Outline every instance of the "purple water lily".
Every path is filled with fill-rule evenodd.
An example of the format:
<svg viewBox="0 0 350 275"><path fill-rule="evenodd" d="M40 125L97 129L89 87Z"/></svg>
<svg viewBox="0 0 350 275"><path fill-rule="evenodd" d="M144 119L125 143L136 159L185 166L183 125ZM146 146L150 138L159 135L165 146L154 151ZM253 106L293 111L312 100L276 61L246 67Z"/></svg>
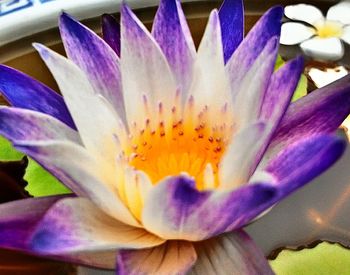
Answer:
<svg viewBox="0 0 350 275"><path fill-rule="evenodd" d="M121 7L121 22L120 27L111 16L105 16L103 22L104 40L65 13L58 22L68 59L39 44L34 45L58 82L63 98L44 85L7 66L0 66L0 89L13 107L0 107L0 133L13 142L14 146L40 163L77 195L27 199L0 205L0 246L103 268L116 268L118 274L182 274L190 271L194 274L268 274L273 273L263 255L241 228L292 192L301 187L333 164L343 152L347 143L334 132L350 112L350 77L344 78L289 105L303 69L303 61L300 57L290 61L274 73L283 11L281 7L270 8L243 40L243 3L239 0L225 0L219 11L212 11L200 46L196 51L179 0L161 0L151 34L124 3Z"/></svg>

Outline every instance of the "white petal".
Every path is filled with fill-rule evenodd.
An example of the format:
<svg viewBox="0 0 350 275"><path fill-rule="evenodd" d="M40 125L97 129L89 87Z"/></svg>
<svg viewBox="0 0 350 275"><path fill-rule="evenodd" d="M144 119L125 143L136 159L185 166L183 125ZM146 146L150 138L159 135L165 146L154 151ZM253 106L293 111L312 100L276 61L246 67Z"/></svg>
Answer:
<svg viewBox="0 0 350 275"><path fill-rule="evenodd" d="M342 40L349 44L350 44L350 26L347 26L343 28L343 33L341 37Z"/></svg>
<svg viewBox="0 0 350 275"><path fill-rule="evenodd" d="M156 122L158 127L158 119L164 119L167 124L166 116L171 114L171 110L174 105L177 91L175 80L165 56L157 43L145 27L130 9L124 4L121 11L121 65L123 89L126 113L129 125L133 125L133 123L140 123L144 124L147 118L151 118L151 125L155 126ZM162 115L159 110L162 109Z"/></svg>
<svg viewBox="0 0 350 275"><path fill-rule="evenodd" d="M321 88L345 76L348 74L348 70L344 67L340 66L333 69L334 68L328 68L324 71L316 68L311 68L308 73L311 78L317 87L317 88Z"/></svg>
<svg viewBox="0 0 350 275"><path fill-rule="evenodd" d="M350 24L350 2L348 1L343 1L331 7L328 11L326 16L328 20L331 20L338 21L344 24Z"/></svg>
<svg viewBox="0 0 350 275"><path fill-rule="evenodd" d="M194 78L192 86L190 89L190 96L193 96L197 112L202 111L207 106L209 106L209 112L215 111L209 116L216 119L216 112L220 112L225 104L231 103L229 86L225 71L221 34L220 23L217 11L215 9L211 14L202 40L198 50L195 66ZM230 111L230 106L228 106Z"/></svg>
<svg viewBox="0 0 350 275"><path fill-rule="evenodd" d="M300 46L304 53L309 56L315 59L326 60L333 61L338 60L343 57L344 53L344 48L342 42L337 38L328 38L324 39L322 38L316 37L301 43L301 45Z"/></svg>
<svg viewBox="0 0 350 275"><path fill-rule="evenodd" d="M298 5L294 5L286 6L284 11L286 16L291 19L294 20L303 21L312 24L318 21L323 19L324 17L321 11L316 7L311 5L305 4L296 4Z"/></svg>
<svg viewBox="0 0 350 275"><path fill-rule="evenodd" d="M315 30L300 23L291 22L287 22L282 25L280 41L281 44L286 45L293 45L298 44L308 39L315 34Z"/></svg>
<svg viewBox="0 0 350 275"><path fill-rule="evenodd" d="M76 123L79 133L86 148L94 155L99 156L101 160L113 162L120 149L115 142L115 136L117 136L122 132L122 128L117 113L113 112L113 108L107 106L108 102L99 95L95 93L86 76L76 65L66 58L51 50L42 45L34 44L35 47L54 76L75 123Z"/></svg>
<svg viewBox="0 0 350 275"><path fill-rule="evenodd" d="M228 147L220 163L219 172L220 189L231 189L239 186L243 183L246 183L251 175L251 167L256 164L255 159L260 151L264 140L265 133L267 129L266 125L264 123L258 122L238 132L232 139L231 143Z"/></svg>

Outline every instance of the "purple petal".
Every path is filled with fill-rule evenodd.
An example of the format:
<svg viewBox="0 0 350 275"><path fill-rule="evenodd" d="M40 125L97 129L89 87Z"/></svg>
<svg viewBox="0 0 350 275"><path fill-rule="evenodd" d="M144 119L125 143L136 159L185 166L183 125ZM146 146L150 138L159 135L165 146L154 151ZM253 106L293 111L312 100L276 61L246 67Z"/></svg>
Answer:
<svg viewBox="0 0 350 275"><path fill-rule="evenodd" d="M55 140L69 140L80 145L80 138L77 132L55 118L43 113L19 108L2 106L0 109L0 133L15 144L20 144L24 142L46 141Z"/></svg>
<svg viewBox="0 0 350 275"><path fill-rule="evenodd" d="M271 9L264 14L257 23L251 30L230 58L227 63L226 68L231 79L231 83L235 83L232 88L235 89L235 86L238 85L250 69L269 41L274 37L279 37L281 28L281 21L283 14L283 8L278 6Z"/></svg>
<svg viewBox="0 0 350 275"><path fill-rule="evenodd" d="M194 245L198 255L198 260L194 266L191 274L229 274L233 275L250 274L259 274L270 275L274 274L268 262L265 258L262 252L247 234L243 231L239 230L231 233L221 235L221 236L208 240L202 242L194 243Z"/></svg>
<svg viewBox="0 0 350 275"><path fill-rule="evenodd" d="M244 32L244 9L242 0L225 0L219 10L219 14L221 26L222 37L222 41L224 53L224 59L226 63L243 40Z"/></svg>
<svg viewBox="0 0 350 275"><path fill-rule="evenodd" d="M186 21L185 16L182 10L180 0L162 0L160 2L158 10L154 20L152 34L164 53L179 85L182 92L186 94L192 79L192 74L194 59L196 53L194 43Z"/></svg>
<svg viewBox="0 0 350 275"><path fill-rule="evenodd" d="M117 267L116 274L121 275L152 274L183 275L187 273L196 261L197 256L192 244L188 242L175 240L176 241L168 241L163 245L148 249L134 250L120 250L117 257Z"/></svg>
<svg viewBox="0 0 350 275"><path fill-rule="evenodd" d="M102 30L103 38L108 45L113 49L118 56L120 56L120 25L117 21L112 15L108 14L104 14L102 17Z"/></svg>
<svg viewBox="0 0 350 275"><path fill-rule="evenodd" d="M350 76L347 76L323 88L317 90L291 104L277 129L269 149L269 155L302 138L316 134L329 133L333 133L341 124L350 113Z"/></svg>
<svg viewBox="0 0 350 275"><path fill-rule="evenodd" d="M51 206L56 202L68 196L65 195L63 196L55 196L43 198L31 198L3 204L0 205L0 209L1 213L0 218L0 247L5 248L27 251L31 249L28 246L28 240L32 233L38 221Z"/></svg>
<svg viewBox="0 0 350 275"><path fill-rule="evenodd" d="M115 108L121 119L125 119L125 111L123 101L119 63L119 58L103 39L86 27L65 13L61 15L59 24L61 35L68 57L74 61L87 75L96 93L105 97Z"/></svg>
<svg viewBox="0 0 350 275"><path fill-rule="evenodd" d="M16 70L4 65L0 65L0 90L3 96L8 100L10 104L16 107L32 110L48 114L60 120L72 128L75 129L74 123L64 102L62 97L50 88L26 75Z"/></svg>
<svg viewBox="0 0 350 275"><path fill-rule="evenodd" d="M145 248L157 246L165 241L149 233L143 229L127 225L116 220L103 212L94 204L87 199L81 198L71 198L60 201L50 208L43 218L39 221L30 243L34 250L43 253L57 255L76 252L101 251L115 250L119 248L129 248L136 249Z"/></svg>
<svg viewBox="0 0 350 275"><path fill-rule="evenodd" d="M328 135L317 135L304 139L289 146L270 161L264 170L272 175L275 180L275 185L279 190L278 200L281 199L310 181L322 173L331 166L340 158L346 148L347 142L340 137Z"/></svg>
<svg viewBox="0 0 350 275"><path fill-rule="evenodd" d="M301 56L286 63L285 65L272 75L261 109L260 118L264 120L273 120L274 124L278 124L279 120L281 119L288 107L294 92L297 87L301 75L303 71L304 65L304 61Z"/></svg>
<svg viewBox="0 0 350 275"><path fill-rule="evenodd" d="M149 193L145 201L142 218L143 223L146 229L151 232L166 239L181 239L193 241L199 241L219 234L225 232L229 227L231 230L242 226L260 213L265 204L274 198L275 194L275 187L264 184L254 184L245 186L230 192L218 191L198 191L193 180L185 176L178 176L169 178L157 184Z"/></svg>
<svg viewBox="0 0 350 275"><path fill-rule="evenodd" d="M89 198L99 207L111 216L125 223L135 226L139 225L127 208L122 202L116 189L118 179L115 176L115 171L113 167L107 163L103 163L90 154L82 147L72 143L54 140L49 142L23 143L20 145L15 145L17 149L33 158L35 160L51 173L75 193L80 196Z"/></svg>

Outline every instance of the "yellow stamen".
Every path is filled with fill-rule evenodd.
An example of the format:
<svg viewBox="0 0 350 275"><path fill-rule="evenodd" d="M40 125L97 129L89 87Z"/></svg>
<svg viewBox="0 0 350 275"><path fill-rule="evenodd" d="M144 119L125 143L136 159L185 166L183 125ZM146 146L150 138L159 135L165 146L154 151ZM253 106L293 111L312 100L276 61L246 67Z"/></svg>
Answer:
<svg viewBox="0 0 350 275"><path fill-rule="evenodd" d="M315 24L315 26L317 30L317 35L322 38L341 37L343 33L342 24L338 22L334 21L328 21L330 20Z"/></svg>

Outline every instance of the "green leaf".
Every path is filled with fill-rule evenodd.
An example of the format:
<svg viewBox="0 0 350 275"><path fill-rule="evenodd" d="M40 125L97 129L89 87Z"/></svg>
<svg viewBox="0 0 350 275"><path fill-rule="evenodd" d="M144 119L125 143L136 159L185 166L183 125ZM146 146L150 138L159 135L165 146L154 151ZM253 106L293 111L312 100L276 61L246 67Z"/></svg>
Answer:
<svg viewBox="0 0 350 275"><path fill-rule="evenodd" d="M29 162L28 166L26 170L25 179L28 183L26 189L31 195L35 196L45 196L71 193L71 191L67 188L37 163L33 160L29 158ZM24 155L16 150L11 144L10 142L3 137L0 136L0 160L17 160L21 159Z"/></svg>
<svg viewBox="0 0 350 275"><path fill-rule="evenodd" d="M308 275L318 275L341 274L343 275L350 274L350 250L347 249L337 244L332 244L324 242L313 248L307 248L300 251L295 251L285 250L280 253L276 259L270 262L272 268L277 275L293 275L297 274Z"/></svg>

